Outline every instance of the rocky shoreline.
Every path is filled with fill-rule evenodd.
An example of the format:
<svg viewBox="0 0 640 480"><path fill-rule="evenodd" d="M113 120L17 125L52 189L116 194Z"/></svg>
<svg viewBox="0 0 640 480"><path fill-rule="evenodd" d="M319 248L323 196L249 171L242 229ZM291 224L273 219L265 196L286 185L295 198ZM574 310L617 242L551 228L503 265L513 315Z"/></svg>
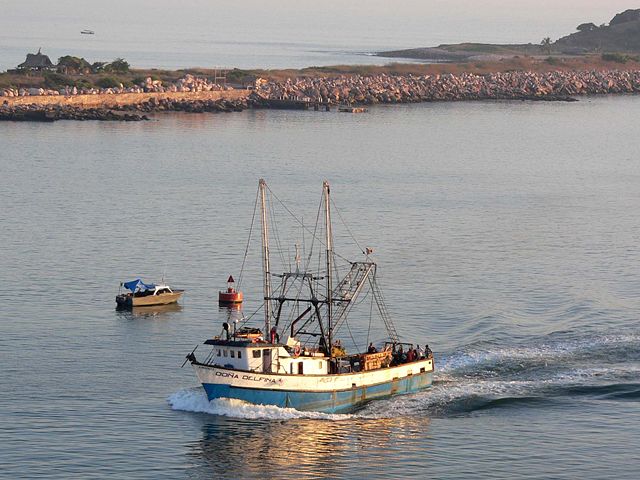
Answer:
<svg viewBox="0 0 640 480"><path fill-rule="evenodd" d="M118 113L110 109L104 108L85 108L73 106L43 106L34 104L10 106L4 105L0 106L0 121L20 121L53 122L59 120L76 120L80 121L89 120L112 121L136 121L149 120L148 116L137 113Z"/></svg>
<svg viewBox="0 0 640 480"><path fill-rule="evenodd" d="M150 97L127 104L110 104L89 108L85 106L57 104L38 104L38 97L33 95L33 104L11 104L6 100L0 107L0 120L28 121L83 120L119 121L140 121L149 119L148 114L160 112L218 113L243 111L248 108L272 108L274 101L292 101L310 104L336 105L345 103L365 105L449 101L501 100L556 101L576 101L578 96L629 93L640 93L640 71L609 70L605 71L554 71L543 73L517 71L477 75L473 73L432 75L344 75L333 77L302 77L280 81L258 79L254 89L250 92L230 98L204 99L195 97L169 98Z"/></svg>
<svg viewBox="0 0 640 480"><path fill-rule="evenodd" d="M76 120L121 121L140 121L151 120L146 113L167 112L209 113L230 112L240 112L247 108L250 102L246 100L177 100L152 98L147 101L135 104L88 108L70 105L40 105L36 104L16 105L0 105L0 121L24 121L51 122L59 120Z"/></svg>
<svg viewBox="0 0 640 480"><path fill-rule="evenodd" d="M240 112L248 108L252 103L249 99L225 100L227 99L215 100L194 100L182 99L176 100L165 98L156 98L154 97L144 102L135 104L118 106L116 109L122 111L129 111L150 113L161 112L213 113L234 112Z"/></svg>
<svg viewBox="0 0 640 480"><path fill-rule="evenodd" d="M262 97L269 99L291 99L333 104L345 103L370 105L378 103L408 103L444 101L495 100L525 100L572 101L574 96L611 94L640 92L640 71L609 70L605 71L556 71L541 73L519 71L477 75L472 73L433 75L401 75L345 76L334 78L301 78L279 82L266 82L259 85L255 91Z"/></svg>

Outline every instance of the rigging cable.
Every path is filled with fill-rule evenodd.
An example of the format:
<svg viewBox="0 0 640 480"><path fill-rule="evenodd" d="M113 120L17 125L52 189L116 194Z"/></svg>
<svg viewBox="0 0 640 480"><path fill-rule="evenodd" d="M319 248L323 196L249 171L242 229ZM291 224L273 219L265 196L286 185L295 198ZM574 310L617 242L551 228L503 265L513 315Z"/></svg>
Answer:
<svg viewBox="0 0 640 480"><path fill-rule="evenodd" d="M370 311L368 328L367 332L367 336L366 345L368 346L370 342L371 324L372 326L373 311L374 297L372 294L371 298Z"/></svg>
<svg viewBox="0 0 640 480"><path fill-rule="evenodd" d="M366 252L359 243L356 238L351 231L342 216L340 212L332 198L331 197L331 202L341 221L350 236L362 253L366 255Z"/></svg>
<svg viewBox="0 0 640 480"><path fill-rule="evenodd" d="M243 259L239 276L239 279L237 285L237 289L240 290L240 288L243 276L244 269L247 258L254 225L257 208L259 197L259 189L256 194L256 199L254 203L254 206L252 218L249 235L247 242Z"/></svg>
<svg viewBox="0 0 640 480"><path fill-rule="evenodd" d="M296 216L279 198L267 185L267 188L271 194L283 207L292 217L292 218L306 230L310 233L315 237L315 232L311 232L311 230L304 226L304 225ZM334 254L338 256L349 263L353 263L346 258L334 252ZM320 245L325 245L324 241L318 237L318 241L322 244Z"/></svg>

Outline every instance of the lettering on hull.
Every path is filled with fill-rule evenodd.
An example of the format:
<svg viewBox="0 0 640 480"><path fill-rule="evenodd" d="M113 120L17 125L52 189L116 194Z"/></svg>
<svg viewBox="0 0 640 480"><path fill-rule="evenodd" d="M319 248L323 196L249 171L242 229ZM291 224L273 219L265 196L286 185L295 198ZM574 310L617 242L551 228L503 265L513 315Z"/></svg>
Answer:
<svg viewBox="0 0 640 480"><path fill-rule="evenodd" d="M247 381L255 382L259 383L272 385L279 384L283 383L282 379L277 379L260 376L253 375L249 374L244 374L241 376L236 373L232 372L222 371L215 371L215 376L217 377L233 379L241 379Z"/></svg>
<svg viewBox="0 0 640 480"><path fill-rule="evenodd" d="M243 375L241 379L251 381L257 382L273 384L282 383L282 379L278 382L274 379L256 376L248 375Z"/></svg>

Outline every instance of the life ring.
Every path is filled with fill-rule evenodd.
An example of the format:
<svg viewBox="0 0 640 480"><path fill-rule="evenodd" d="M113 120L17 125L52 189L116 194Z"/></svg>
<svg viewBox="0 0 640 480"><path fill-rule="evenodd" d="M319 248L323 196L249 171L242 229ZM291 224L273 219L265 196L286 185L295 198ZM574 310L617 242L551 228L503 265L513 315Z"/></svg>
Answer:
<svg viewBox="0 0 640 480"><path fill-rule="evenodd" d="M293 352L293 356L296 357L300 356L301 352L301 348L300 345L296 345Z"/></svg>

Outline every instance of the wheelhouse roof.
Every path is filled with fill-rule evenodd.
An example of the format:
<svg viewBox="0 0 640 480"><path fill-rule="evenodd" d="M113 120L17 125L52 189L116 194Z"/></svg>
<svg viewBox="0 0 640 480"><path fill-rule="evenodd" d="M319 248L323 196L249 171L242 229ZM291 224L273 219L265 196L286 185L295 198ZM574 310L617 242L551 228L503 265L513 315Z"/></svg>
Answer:
<svg viewBox="0 0 640 480"><path fill-rule="evenodd" d="M277 347L286 346L283 344L272 344L264 342L253 342L250 340L233 340L211 339L207 339L204 344L216 346L228 346L239 347L262 348L273 348Z"/></svg>

